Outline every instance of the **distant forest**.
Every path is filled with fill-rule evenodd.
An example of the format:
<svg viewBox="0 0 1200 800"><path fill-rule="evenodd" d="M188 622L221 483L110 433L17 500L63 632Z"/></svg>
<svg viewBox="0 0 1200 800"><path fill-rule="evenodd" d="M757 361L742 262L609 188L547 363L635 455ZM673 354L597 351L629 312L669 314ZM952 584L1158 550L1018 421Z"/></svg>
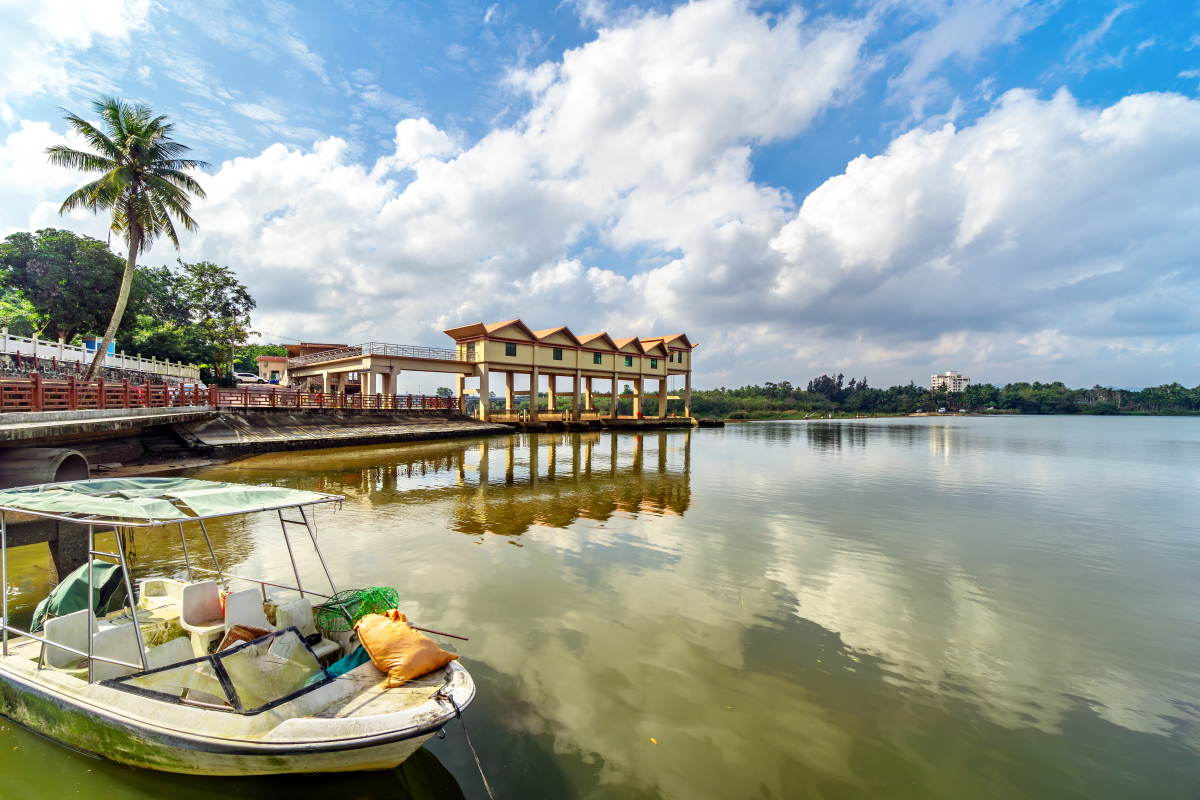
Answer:
<svg viewBox="0 0 1200 800"><path fill-rule="evenodd" d="M922 411L931 412L944 408L953 413L963 409L974 412L1040 414L1200 414L1200 387L1190 389L1175 383L1133 391L1095 386L1090 389L1071 389L1062 383L1011 383L1000 387L990 384L972 385L964 392L934 391L912 384L880 389L870 387L866 378L845 380L844 375L823 375L810 381L805 389L785 382L739 388L692 391L692 414L698 417L737 418L785 418L834 414L838 416L909 414Z"/></svg>

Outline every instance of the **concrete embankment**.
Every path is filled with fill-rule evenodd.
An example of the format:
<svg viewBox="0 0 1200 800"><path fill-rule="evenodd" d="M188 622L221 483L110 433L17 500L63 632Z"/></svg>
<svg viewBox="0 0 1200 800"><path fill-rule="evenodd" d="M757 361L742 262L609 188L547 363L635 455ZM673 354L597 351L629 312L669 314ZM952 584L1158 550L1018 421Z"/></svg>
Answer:
<svg viewBox="0 0 1200 800"><path fill-rule="evenodd" d="M512 427L482 422L461 414L446 412L411 413L348 409L308 409L198 407L182 409L127 409L0 414L0 460L16 456L16 450L27 448L69 448L81 454L90 465L142 463L151 460L189 456L219 458L280 450L310 449L511 433Z"/></svg>
<svg viewBox="0 0 1200 800"><path fill-rule="evenodd" d="M510 426L483 422L459 413L409 413L336 409L270 410L238 410L221 411L212 418L176 423L169 426L192 451L200 454L222 456L289 450L325 448L513 433Z"/></svg>

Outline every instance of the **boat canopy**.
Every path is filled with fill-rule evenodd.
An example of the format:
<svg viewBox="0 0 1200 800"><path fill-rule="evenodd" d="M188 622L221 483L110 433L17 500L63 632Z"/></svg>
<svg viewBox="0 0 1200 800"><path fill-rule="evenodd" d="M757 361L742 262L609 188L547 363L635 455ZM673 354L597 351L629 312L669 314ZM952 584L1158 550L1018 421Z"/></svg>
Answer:
<svg viewBox="0 0 1200 800"><path fill-rule="evenodd" d="M278 487L236 484L175 477L171 478L142 477L97 479L17 488L0 491L0 511L11 511L87 524L141 527L280 509L343 500L341 496Z"/></svg>

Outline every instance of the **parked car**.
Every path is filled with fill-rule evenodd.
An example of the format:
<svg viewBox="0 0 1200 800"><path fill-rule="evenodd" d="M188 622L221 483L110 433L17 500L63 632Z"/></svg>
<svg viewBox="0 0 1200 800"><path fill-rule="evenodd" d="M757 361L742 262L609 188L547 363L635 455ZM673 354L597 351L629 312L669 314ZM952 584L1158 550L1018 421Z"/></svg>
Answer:
<svg viewBox="0 0 1200 800"><path fill-rule="evenodd" d="M199 383L185 382L178 385L180 389L190 392L196 390L203 391L207 391L208 387L205 383Z"/></svg>
<svg viewBox="0 0 1200 800"><path fill-rule="evenodd" d="M259 375L254 373L240 372L234 372L234 378L237 384L241 384L245 383L258 384L264 384L268 382Z"/></svg>

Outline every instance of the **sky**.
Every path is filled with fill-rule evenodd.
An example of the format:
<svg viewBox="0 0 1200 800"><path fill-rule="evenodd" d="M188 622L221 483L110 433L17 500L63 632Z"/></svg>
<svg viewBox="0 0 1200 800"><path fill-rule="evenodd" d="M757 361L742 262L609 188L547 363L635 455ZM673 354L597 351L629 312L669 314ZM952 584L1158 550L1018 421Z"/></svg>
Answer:
<svg viewBox="0 0 1200 800"><path fill-rule="evenodd" d="M198 176L207 196L193 206L199 232L153 248L142 263L209 260L233 268L259 303L253 321L265 341L383 342L447 347L446 327L520 317L534 329L568 325L577 335L605 330L615 337L684 333L697 342L694 384L700 388L810 379L826 371L867 378L872 386L928 382L931 373L958 370L978 382L1061 380L1073 386L1200 382L1200 1L887 0L876 3L754 3L706 0L688 3L444 3L119 0L0 2L0 234L58 226L105 239L108 221L81 213L60 218L57 207L84 176L46 163L45 147L71 141L62 108L95 119L89 103L100 94L148 104L177 124L177 137L210 165Z"/></svg>

